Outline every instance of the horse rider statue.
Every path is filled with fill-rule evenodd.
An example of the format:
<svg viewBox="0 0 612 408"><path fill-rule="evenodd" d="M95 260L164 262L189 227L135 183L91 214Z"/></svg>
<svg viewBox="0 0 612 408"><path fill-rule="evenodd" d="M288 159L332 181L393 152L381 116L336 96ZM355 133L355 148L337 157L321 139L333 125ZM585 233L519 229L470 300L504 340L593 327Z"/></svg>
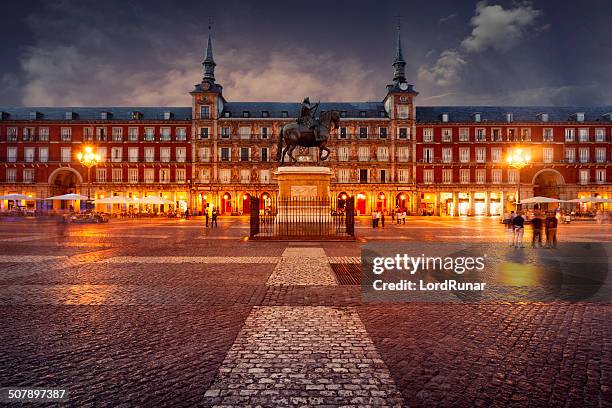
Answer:
<svg viewBox="0 0 612 408"><path fill-rule="evenodd" d="M309 130L313 131L314 137L316 141L321 141L325 139L325 135L322 135L319 131L319 120L318 122L315 115L320 103L311 104L309 97L305 97L301 105L300 111L300 115L297 121L298 124L303 125Z"/></svg>
<svg viewBox="0 0 612 408"><path fill-rule="evenodd" d="M296 121L288 123L281 127L279 131L277 150L277 160L284 164L285 157L287 154L293 163L298 161L292 154L296 147L315 147L319 149L317 163L327 160L330 154L330 150L326 145L329 136L331 132L336 130L340 127L341 116L338 110L331 110L323 111L317 119L315 114L320 103L312 104L307 96L303 101L300 108L299 116Z"/></svg>

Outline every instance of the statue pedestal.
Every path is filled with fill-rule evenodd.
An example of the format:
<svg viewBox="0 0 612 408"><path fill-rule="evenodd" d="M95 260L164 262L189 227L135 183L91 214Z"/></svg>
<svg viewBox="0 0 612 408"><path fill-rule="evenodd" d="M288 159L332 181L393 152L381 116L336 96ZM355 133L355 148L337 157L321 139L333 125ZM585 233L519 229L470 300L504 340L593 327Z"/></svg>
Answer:
<svg viewBox="0 0 612 408"><path fill-rule="evenodd" d="M317 199L321 200L330 199L331 171L329 167L305 166L284 166L279 168L275 173L279 186L279 197L281 200L288 199Z"/></svg>
<svg viewBox="0 0 612 408"><path fill-rule="evenodd" d="M275 173L279 186L279 192L278 211L276 221L280 223L305 223L312 224L327 222L331 221L331 203L330 198L331 170L327 167L305 166L279 167Z"/></svg>
<svg viewBox="0 0 612 408"><path fill-rule="evenodd" d="M326 167L305 166L279 167L274 174L279 186L279 193L268 211L258 216L251 216L250 238L255 239L317 240L354 240L354 220L353 213L347 214L338 211L334 204L335 198L331 198L331 170Z"/></svg>

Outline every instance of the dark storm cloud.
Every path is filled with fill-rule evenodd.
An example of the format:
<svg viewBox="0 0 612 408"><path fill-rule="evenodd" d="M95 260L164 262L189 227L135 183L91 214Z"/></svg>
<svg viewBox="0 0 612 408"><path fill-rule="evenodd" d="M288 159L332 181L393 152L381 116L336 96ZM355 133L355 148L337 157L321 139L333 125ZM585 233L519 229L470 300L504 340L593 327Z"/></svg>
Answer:
<svg viewBox="0 0 612 408"><path fill-rule="evenodd" d="M0 104L38 105L189 105L189 92L200 79L208 16L214 16L214 48L218 79L228 100L297 100L307 94L316 100L380 100L391 77L396 15L402 14L402 33L408 77L420 93L419 104L455 104L588 105L612 103L612 64L610 15L612 4L605 1L593 1L566 7L559 1L518 2L512 1L467 2L445 1L392 2L346 1L314 1L307 4L289 1L247 2L234 1L216 2L118 1L63 1L32 3L11 3L5 10L7 22L0 30L6 45L0 55Z"/></svg>

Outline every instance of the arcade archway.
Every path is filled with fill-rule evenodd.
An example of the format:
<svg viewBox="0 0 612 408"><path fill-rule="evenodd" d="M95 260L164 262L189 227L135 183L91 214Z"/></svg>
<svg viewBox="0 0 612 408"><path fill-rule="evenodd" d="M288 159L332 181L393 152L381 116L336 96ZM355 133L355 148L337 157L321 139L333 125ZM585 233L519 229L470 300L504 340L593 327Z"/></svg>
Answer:
<svg viewBox="0 0 612 408"><path fill-rule="evenodd" d="M366 214L366 205L367 195L365 192L361 192L357 194L356 199L355 206L356 214L358 215L362 215Z"/></svg>
<svg viewBox="0 0 612 408"><path fill-rule="evenodd" d="M396 195L395 206L401 211L407 211L409 202L409 195L403 192L401 192Z"/></svg>
<svg viewBox="0 0 612 408"><path fill-rule="evenodd" d="M251 195L248 193L244 193L242 196L242 211L243 215L247 215L250 214L251 202Z"/></svg>
<svg viewBox="0 0 612 408"><path fill-rule="evenodd" d="M557 171L553 169L544 169L535 174L532 182L534 190L534 196L540 196L552 198L560 198L561 186L565 184L563 176Z"/></svg>
<svg viewBox="0 0 612 408"><path fill-rule="evenodd" d="M67 167L63 167L55 170L51 173L48 180L49 186L49 191L51 196L77 193L77 188L81 186L83 182L81 175L75 169ZM52 204L56 209L59 208L66 209L72 202L64 201L57 201ZM85 190L80 192L86 194Z"/></svg>
<svg viewBox="0 0 612 408"><path fill-rule="evenodd" d="M226 192L221 197L221 213L224 214L231 214L232 212L231 194Z"/></svg>
<svg viewBox="0 0 612 408"><path fill-rule="evenodd" d="M346 200L347 200L349 196L346 192L342 192L338 194L337 199L337 208L340 209L344 209L346 205Z"/></svg>
<svg viewBox="0 0 612 408"><path fill-rule="evenodd" d="M379 212L387 209L387 197L385 193L381 192L377 194L376 209Z"/></svg>

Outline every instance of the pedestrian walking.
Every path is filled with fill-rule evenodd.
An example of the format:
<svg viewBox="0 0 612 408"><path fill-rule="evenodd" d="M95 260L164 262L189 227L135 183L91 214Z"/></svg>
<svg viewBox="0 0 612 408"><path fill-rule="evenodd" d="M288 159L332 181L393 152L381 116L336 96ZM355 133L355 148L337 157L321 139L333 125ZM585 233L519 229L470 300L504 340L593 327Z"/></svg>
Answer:
<svg viewBox="0 0 612 408"><path fill-rule="evenodd" d="M532 248L536 248L536 240L540 248L542 247L542 233L543 221L541 217L539 212L536 212L533 219L531 220L532 230Z"/></svg>
<svg viewBox="0 0 612 408"><path fill-rule="evenodd" d="M556 248L557 244L557 232L558 220L554 214L549 212L546 217L545 222L546 246L549 248Z"/></svg>
<svg viewBox="0 0 612 408"><path fill-rule="evenodd" d="M513 238L513 244L515 248L524 248L523 244L524 226L524 219L521 212L517 212L512 221L513 229L514 233Z"/></svg>
<svg viewBox="0 0 612 408"><path fill-rule="evenodd" d="M209 220L210 216L209 207L208 203L207 203L204 210L205 220L205 227L208 228L209 224Z"/></svg>
<svg viewBox="0 0 612 408"><path fill-rule="evenodd" d="M377 214L376 210L373 210L371 215L372 219L372 227L373 229L377 228Z"/></svg>
<svg viewBox="0 0 612 408"><path fill-rule="evenodd" d="M383 210L380 212L380 216L382 228L386 227L385 226L385 210Z"/></svg>
<svg viewBox="0 0 612 408"><path fill-rule="evenodd" d="M217 221L218 213L217 209L214 207L213 206L212 212L212 216L211 227L218 227Z"/></svg>
<svg viewBox="0 0 612 408"><path fill-rule="evenodd" d="M514 246L514 231L513 220L516 214L512 211L508 214L508 218L506 226L506 231L508 235L508 243L510 247Z"/></svg>

